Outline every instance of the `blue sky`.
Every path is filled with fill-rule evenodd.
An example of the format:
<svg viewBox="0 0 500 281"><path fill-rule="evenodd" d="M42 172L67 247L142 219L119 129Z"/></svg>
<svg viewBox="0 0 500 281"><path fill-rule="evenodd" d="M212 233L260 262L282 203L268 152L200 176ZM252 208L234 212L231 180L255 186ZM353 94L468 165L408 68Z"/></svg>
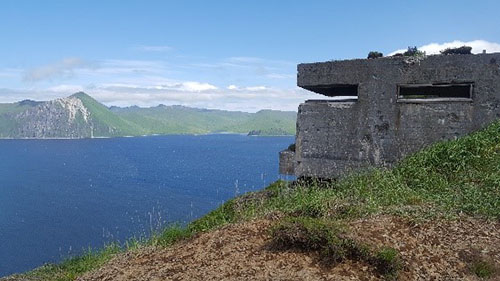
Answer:
<svg viewBox="0 0 500 281"><path fill-rule="evenodd" d="M500 1L290 1L106 1L5 1L0 1L0 102L12 102L28 98L42 100L67 96L76 91L83 90L107 105L129 105L152 106L161 103L234 110L253 111L265 108L295 110L300 102L316 96L296 87L296 63L365 57L370 50L377 50L386 54L410 46L418 46L432 53L457 40L453 45L470 44L475 50L500 51L500 16Z"/></svg>

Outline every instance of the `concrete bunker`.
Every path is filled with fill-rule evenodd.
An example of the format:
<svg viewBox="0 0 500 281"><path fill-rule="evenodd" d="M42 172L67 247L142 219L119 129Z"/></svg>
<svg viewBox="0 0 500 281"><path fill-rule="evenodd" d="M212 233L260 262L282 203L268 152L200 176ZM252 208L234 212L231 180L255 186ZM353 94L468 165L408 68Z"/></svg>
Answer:
<svg viewBox="0 0 500 281"><path fill-rule="evenodd" d="M297 82L298 86L322 95L340 100L322 99L305 101L298 107L296 144L295 151L285 150L280 153L280 173L304 177L337 178L351 171L373 166L391 166L402 158L436 141L456 138L481 128L500 117L500 64L500 53L471 55L437 55L420 58L394 57L371 59L361 59L298 64Z"/></svg>

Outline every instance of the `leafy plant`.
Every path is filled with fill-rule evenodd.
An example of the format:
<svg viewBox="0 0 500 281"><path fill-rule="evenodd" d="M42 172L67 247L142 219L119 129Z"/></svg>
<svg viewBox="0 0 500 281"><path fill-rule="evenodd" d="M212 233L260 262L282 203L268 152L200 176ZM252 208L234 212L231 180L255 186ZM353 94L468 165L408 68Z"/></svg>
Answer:
<svg viewBox="0 0 500 281"><path fill-rule="evenodd" d="M416 57L425 56L425 52L418 50L418 48L416 46L412 47L409 46L407 50L402 54L405 56Z"/></svg>
<svg viewBox="0 0 500 281"><path fill-rule="evenodd" d="M471 54L472 47L468 46L460 46L462 47L452 48L448 48L444 50L440 51L440 53L444 55L455 54Z"/></svg>
<svg viewBox="0 0 500 281"><path fill-rule="evenodd" d="M373 59L383 57L383 53L376 51L370 51L367 57L369 59Z"/></svg>

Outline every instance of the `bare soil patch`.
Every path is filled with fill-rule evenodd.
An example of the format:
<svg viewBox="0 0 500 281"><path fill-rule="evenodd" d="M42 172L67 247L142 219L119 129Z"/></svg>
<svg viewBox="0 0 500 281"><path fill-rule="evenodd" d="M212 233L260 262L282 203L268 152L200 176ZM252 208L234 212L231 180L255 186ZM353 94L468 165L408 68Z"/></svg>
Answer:
<svg viewBox="0 0 500 281"><path fill-rule="evenodd" d="M234 224L209 232L198 235L192 239L181 242L169 248L147 248L118 255L102 268L78 278L79 281L129 280L381 280L384 278L376 274L371 266L359 262L349 261L333 266L326 266L319 263L314 253L288 251L284 252L271 250L270 245L269 227L275 222L269 220L258 220L238 224ZM466 217L455 221L438 221L417 223L397 217L385 216L378 216L349 222L352 237L376 247L388 246L397 249L401 255L404 266L399 276L398 280L481 280L471 270L471 264L474 260L483 259L494 265L498 271L489 280L500 280L500 223Z"/></svg>

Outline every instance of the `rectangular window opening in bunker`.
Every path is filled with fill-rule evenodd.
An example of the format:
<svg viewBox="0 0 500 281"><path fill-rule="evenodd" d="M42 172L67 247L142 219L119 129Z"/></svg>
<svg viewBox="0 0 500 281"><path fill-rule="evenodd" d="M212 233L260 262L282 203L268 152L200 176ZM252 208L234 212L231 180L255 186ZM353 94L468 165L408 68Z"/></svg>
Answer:
<svg viewBox="0 0 500 281"><path fill-rule="evenodd" d="M402 102L409 101L472 101L473 83L471 82L465 82L463 83L445 83L423 84L406 84L398 85L398 101Z"/></svg>
<svg viewBox="0 0 500 281"><path fill-rule="evenodd" d="M358 84L333 84L331 85L325 85L305 86L302 87L308 90L332 98L328 101L358 101Z"/></svg>

